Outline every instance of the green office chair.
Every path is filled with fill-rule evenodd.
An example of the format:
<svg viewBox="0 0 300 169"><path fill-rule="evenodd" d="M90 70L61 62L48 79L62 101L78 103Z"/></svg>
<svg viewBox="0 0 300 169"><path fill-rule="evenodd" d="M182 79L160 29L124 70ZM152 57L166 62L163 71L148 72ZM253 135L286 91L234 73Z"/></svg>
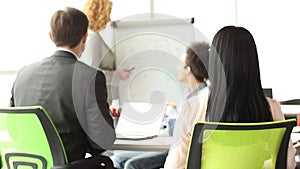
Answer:
<svg viewBox="0 0 300 169"><path fill-rule="evenodd" d="M90 158L68 163L65 151L58 133L50 118L46 112L42 107L39 106L35 107L20 107L0 109L0 161L1 169L85 169L108 168L113 168L113 165L109 157L102 156Z"/></svg>
<svg viewBox="0 0 300 169"><path fill-rule="evenodd" d="M186 168L189 169L265 169L263 168L272 169L286 169L287 151L290 136L292 129L296 124L295 118L287 120L271 122L251 123L225 123L203 122L199 122L195 125L188 154Z"/></svg>

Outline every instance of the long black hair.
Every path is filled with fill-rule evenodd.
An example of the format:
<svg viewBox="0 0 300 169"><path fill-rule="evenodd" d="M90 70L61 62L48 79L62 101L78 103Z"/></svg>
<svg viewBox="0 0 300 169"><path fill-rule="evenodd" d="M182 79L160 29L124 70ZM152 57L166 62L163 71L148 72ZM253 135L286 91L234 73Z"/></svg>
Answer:
<svg viewBox="0 0 300 169"><path fill-rule="evenodd" d="M256 45L251 33L246 29L242 27L226 26L217 32L213 39L210 52L209 65L209 75L211 83L211 93L207 111L207 120L210 121L235 122L254 122L271 121L273 120L269 105L264 95L261 83L258 57Z"/></svg>

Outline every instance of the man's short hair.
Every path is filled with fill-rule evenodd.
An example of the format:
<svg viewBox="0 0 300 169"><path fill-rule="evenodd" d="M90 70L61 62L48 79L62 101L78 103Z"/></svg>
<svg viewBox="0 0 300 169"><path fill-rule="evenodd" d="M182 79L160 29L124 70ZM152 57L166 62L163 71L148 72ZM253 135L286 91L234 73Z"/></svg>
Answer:
<svg viewBox="0 0 300 169"><path fill-rule="evenodd" d="M209 51L209 44L204 42L199 42L195 43L191 43L193 44L187 49L186 55L187 54L185 62L186 62L186 65L190 67L192 73L195 77L198 80L203 82L206 79L208 79L208 74L206 66L208 65Z"/></svg>
<svg viewBox="0 0 300 169"><path fill-rule="evenodd" d="M50 26L51 26L51 30L55 44L57 47L66 46L73 48L73 47L77 46L84 35L86 34L89 22L87 17L84 13L79 10L74 8L67 7L63 10L59 10L54 13L51 19Z"/></svg>

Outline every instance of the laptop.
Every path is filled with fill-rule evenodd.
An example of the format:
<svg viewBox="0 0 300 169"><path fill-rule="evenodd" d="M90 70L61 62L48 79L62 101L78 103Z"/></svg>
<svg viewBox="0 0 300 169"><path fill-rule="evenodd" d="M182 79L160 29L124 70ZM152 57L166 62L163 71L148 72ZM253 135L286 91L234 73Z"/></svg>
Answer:
<svg viewBox="0 0 300 169"><path fill-rule="evenodd" d="M125 102L122 107L121 115L120 116L115 130L116 132L117 139L143 139L152 138L158 135L159 133L164 116L165 109L165 105L163 104L156 104L141 102Z"/></svg>

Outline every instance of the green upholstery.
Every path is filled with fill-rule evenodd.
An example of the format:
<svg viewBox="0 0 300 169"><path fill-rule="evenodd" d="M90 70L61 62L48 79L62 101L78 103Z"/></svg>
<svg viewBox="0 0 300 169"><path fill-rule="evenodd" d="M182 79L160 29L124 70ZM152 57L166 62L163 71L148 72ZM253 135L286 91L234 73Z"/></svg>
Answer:
<svg viewBox="0 0 300 169"><path fill-rule="evenodd" d="M101 156L90 159L85 159L68 164L68 163L64 148L58 133L50 118L44 109L39 106L34 107L24 107L6 108L0 109L0 151L1 159L0 161L3 169L52 169L75 168L113 168L110 160L106 157Z"/></svg>
<svg viewBox="0 0 300 169"><path fill-rule="evenodd" d="M259 123L223 123L199 122L195 125L190 145L187 161L186 169L256 169L286 169L286 164L288 143L292 129L296 124L295 119L290 119L288 120Z"/></svg>

